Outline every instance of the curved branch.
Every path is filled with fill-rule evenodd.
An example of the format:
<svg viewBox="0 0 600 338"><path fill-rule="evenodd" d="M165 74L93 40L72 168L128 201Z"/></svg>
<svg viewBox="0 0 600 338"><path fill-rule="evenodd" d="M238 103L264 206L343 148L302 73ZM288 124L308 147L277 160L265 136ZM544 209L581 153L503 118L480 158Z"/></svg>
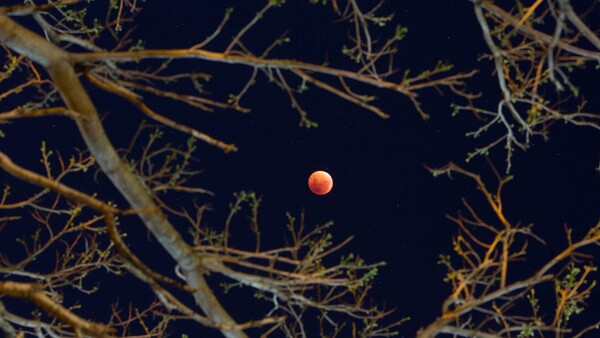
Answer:
<svg viewBox="0 0 600 338"><path fill-rule="evenodd" d="M533 39L538 39L548 44L552 42L555 36L553 36L524 25L519 25L519 20L510 14L488 0L469 0L474 3L480 3L482 7L489 11L494 15L504 20L525 35ZM577 55L600 61L600 52L593 51L578 47L560 40L557 43L561 48Z"/></svg>
<svg viewBox="0 0 600 338"><path fill-rule="evenodd" d="M122 97L124 98L136 106L147 116L152 119L172 128L193 136L209 144L217 147L226 152L236 151L238 150L235 144L227 144L195 129L176 122L155 112L151 109L140 99L136 98L134 94L124 89L109 84L86 71L83 72L84 76L93 84L102 89Z"/></svg>
<svg viewBox="0 0 600 338"><path fill-rule="evenodd" d="M268 59L250 55L235 55L205 50L195 49L175 49L171 50L144 50L138 51L116 52L74 53L70 54L71 60L76 63L82 63L96 61L106 61L137 62L143 59L199 59L209 61L232 64L239 64L254 67L264 68L295 69L350 79L380 88L387 88L401 93L407 95L413 95L409 87L389 81L385 81L365 74L360 74L352 71L340 69L314 64L284 59Z"/></svg>
<svg viewBox="0 0 600 338"><path fill-rule="evenodd" d="M0 295L6 295L18 298L28 299L49 315L58 319L72 327L74 331L81 331L94 337L104 338L105 337L111 337L110 332L110 328L102 324L89 321L78 316L53 300L45 294L41 286L36 284L24 283L9 281L0 281Z"/></svg>
<svg viewBox="0 0 600 338"><path fill-rule="evenodd" d="M75 72L70 54L18 24L5 15L0 13L0 43L26 56L45 67L69 109L80 113L81 117L74 118L87 146L104 172L130 204L133 209L142 210L153 210L153 212L143 212L138 215L147 227L181 268L189 285L196 290L194 298L207 316L217 323L235 326L235 322L219 302L205 280L201 270L202 262L155 204L146 187L129 171L112 145L105 132L95 107ZM220 330L227 337L234 338L247 337L242 330Z"/></svg>

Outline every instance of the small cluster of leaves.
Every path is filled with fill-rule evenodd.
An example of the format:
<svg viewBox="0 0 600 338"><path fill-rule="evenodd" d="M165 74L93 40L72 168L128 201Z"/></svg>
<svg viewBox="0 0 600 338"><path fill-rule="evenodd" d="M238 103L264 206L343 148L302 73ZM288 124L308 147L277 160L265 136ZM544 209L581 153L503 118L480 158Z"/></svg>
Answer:
<svg viewBox="0 0 600 338"><path fill-rule="evenodd" d="M77 32L79 34L83 34L92 36L97 37L103 32L104 28L99 22L98 18L91 19L92 23L85 23L89 20L88 17L88 7L84 7L80 9L74 9L60 10L64 17L66 23L70 23L72 26L73 32Z"/></svg>
<svg viewBox="0 0 600 338"><path fill-rule="evenodd" d="M433 69L428 69L423 71L416 76L412 77L410 75L411 69L406 69L403 75L402 84L407 85L407 86L418 81L429 79L433 76L439 74L448 72L454 68L454 65L441 60L439 60L436 64Z"/></svg>
<svg viewBox="0 0 600 338"><path fill-rule="evenodd" d="M394 17L394 13L393 13L386 16L378 16L373 14L369 14L365 15L365 18L375 24L376 26L381 27L385 27L388 23L392 21Z"/></svg>
<svg viewBox="0 0 600 338"><path fill-rule="evenodd" d="M16 70L19 63L18 58L15 56L11 56L3 66L3 68L5 72L1 75L1 79L2 79L9 76Z"/></svg>
<svg viewBox="0 0 600 338"><path fill-rule="evenodd" d="M578 290L586 281L581 275L583 270L572 262L568 267L565 274L562 279L555 280L555 290L557 298L557 302L561 303L564 299L564 306L561 318L558 324L561 325L566 325L573 315L579 314L585 310L585 299L589 297L589 294L585 295L582 297L570 297L567 295L576 294ZM598 268L589 266L585 266L584 269L590 271L594 271Z"/></svg>
<svg viewBox="0 0 600 338"><path fill-rule="evenodd" d="M132 142L124 157L129 158L126 162L128 163L131 170L153 190L165 192L183 185L199 172L189 169L196 147L196 138L192 137L188 138L184 149L172 147L170 143L160 144L160 141L164 134L161 129L156 129L150 133L140 155L135 157L131 153L137 141L138 133ZM143 123L140 130L146 127Z"/></svg>
<svg viewBox="0 0 600 338"><path fill-rule="evenodd" d="M348 266L352 266L358 268L358 269L365 268L367 272L363 272L362 275L357 274L357 270L350 270L346 271L346 276L354 282L348 286L350 291L356 291L357 289L367 287L372 284L379 272L379 267L387 265L385 262L381 262L375 265L371 264L367 265L363 259L359 257L352 253L341 257L339 266L343 267Z"/></svg>

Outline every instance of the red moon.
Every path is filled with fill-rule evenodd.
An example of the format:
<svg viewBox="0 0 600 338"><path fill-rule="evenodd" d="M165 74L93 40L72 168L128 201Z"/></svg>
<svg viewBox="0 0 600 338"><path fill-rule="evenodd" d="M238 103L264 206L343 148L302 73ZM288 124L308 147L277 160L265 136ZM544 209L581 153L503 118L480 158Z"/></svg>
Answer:
<svg viewBox="0 0 600 338"><path fill-rule="evenodd" d="M323 171L314 171L310 176L308 180L308 184L309 188L314 194L319 195L324 195L328 193L332 190L333 186L333 180L331 176L327 172Z"/></svg>

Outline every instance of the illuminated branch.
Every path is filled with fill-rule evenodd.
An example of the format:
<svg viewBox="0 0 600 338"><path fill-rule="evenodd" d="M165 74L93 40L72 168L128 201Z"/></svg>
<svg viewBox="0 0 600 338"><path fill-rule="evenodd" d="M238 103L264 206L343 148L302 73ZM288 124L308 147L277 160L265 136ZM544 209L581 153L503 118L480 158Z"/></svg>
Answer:
<svg viewBox="0 0 600 338"><path fill-rule="evenodd" d="M0 120L4 120L35 117L55 116L53 115L72 117L77 117L79 114L63 107L56 107L52 108L46 108L34 109L28 110L21 108L14 109L8 112L0 113Z"/></svg>
<svg viewBox="0 0 600 338"><path fill-rule="evenodd" d="M80 131L89 149L102 169L126 198L134 209L143 210L157 210L156 212L141 212L140 217L162 245L178 263L187 276L187 282L195 291L195 298L207 315L216 322L226 325L236 325L233 320L220 304L204 280L201 270L201 262L194 254L191 248L167 220L163 213L159 212L147 190L127 169L108 139L104 131L96 110L87 93L79 81L72 66L69 61L69 54L30 31L18 25L4 15L0 14L0 42L26 55L46 68L69 108L82 114L81 118L76 119ZM246 337L241 330L223 330L224 335L228 337Z"/></svg>
<svg viewBox="0 0 600 338"><path fill-rule="evenodd" d="M491 13L508 23L530 38L539 40L545 43L549 43L555 40L553 36L532 28L528 26L519 24L519 20L504 10L488 0L469 0L477 6L480 6L486 9ZM588 50L574 46L562 40L558 42L558 46L565 50L577 55L600 61L600 52Z"/></svg>
<svg viewBox="0 0 600 338"><path fill-rule="evenodd" d="M509 332L542 332L555 333L559 336L567 331L567 324L571 313L566 304L572 309L585 301L596 283L590 283L590 273L597 268L588 265L584 266L582 275L575 265L582 249L600 245L600 222L593 226L583 238L573 242L568 234L568 246L539 268L528 278L512 281L507 274L508 262L524 258L528 242L518 239L521 237L538 239L531 231L531 227L510 226L502 210L501 195L501 188L511 177L501 178L495 171L499 184L495 194L490 193L479 176L452 163L438 169L428 169L435 175L458 173L474 180L493 211L494 216L504 225L500 227L479 217L471 206L463 200L472 218L460 214L456 217L447 217L459 226L460 234L454 239L454 250L461 263L456 265L450 256L441 256L440 263L449 268L445 279L452 284L453 292L444 303L442 314L432 323L419 331L418 337L434 337L440 334L467 334L480 337L493 336L502 336ZM545 324L539 313L536 292L539 286L549 282L554 283L557 296L557 302L551 324ZM521 304L530 302L533 314L527 315L512 310ZM490 237L490 232L494 239L490 242L483 239ZM492 319L497 325L492 325Z"/></svg>
<svg viewBox="0 0 600 338"><path fill-rule="evenodd" d="M5 295L13 297L26 299L36 304L41 309L49 315L58 319L71 326L78 336L84 333L99 338L112 337L110 329L105 325L88 321L74 314L70 311L54 301L44 293L42 286L38 285L8 281L0 281L0 295Z"/></svg>
<svg viewBox="0 0 600 338"><path fill-rule="evenodd" d="M582 35L597 49L600 44L598 38L573 11L568 0L559 1L561 9L554 9L553 4L547 1L536 1L523 15L520 19L489 0L472 1L476 17L481 29L485 41L491 54L481 59L489 59L493 62L495 74L502 98L493 108L478 107L476 101L470 101L468 105L455 105L455 113L468 110L478 117L484 116L482 126L466 135L479 138L487 134L490 130L504 129L500 136L495 136L486 144L478 147L468 155L467 161L478 155L487 156L492 148L503 144L506 154L506 172L510 171L515 147L524 150L530 146L535 136L541 136L544 140L548 139L549 129L553 122L562 121L578 126L583 126L600 129L600 113L586 110L586 100L581 98L575 107L569 104L572 99L582 97L577 86L571 82L568 74L578 68L584 68L587 63L596 63L600 61L600 52L576 46ZM549 94L550 91L563 91L569 89L572 97L566 97ZM567 28L567 20L577 28L574 32ZM554 26L537 24L545 20L553 22ZM542 32L553 29L552 34ZM512 30L512 34L506 34L508 30Z"/></svg>
<svg viewBox="0 0 600 338"><path fill-rule="evenodd" d="M46 178L16 165L4 154L0 151L0 168L17 178L42 187L47 188L70 199L84 204L103 214L104 221L111 240L116 247L118 252L127 262L126 267L134 275L149 285L168 309L180 311L203 325L224 330L242 330L253 327L279 323L282 318L265 318L240 324L232 325L215 322L208 318L199 315L176 298L169 292L157 283L160 282L171 285L188 292L197 291L182 283L154 272L129 250L116 229L115 214L127 214L145 212L149 211L121 211L93 197L78 191L56 181ZM71 325L70 321L65 320L65 311L70 314L72 313L65 309L55 316ZM6 291L4 293L14 296L29 298L22 295ZM42 309L47 310L45 302L41 304L32 299ZM4 291L0 283L0 294ZM75 330L81 326L74 326ZM84 329L85 333L90 329Z"/></svg>
<svg viewBox="0 0 600 338"><path fill-rule="evenodd" d="M135 105L146 115L150 118L170 127L193 136L207 143L222 149L226 152L237 151L237 147L233 144L228 144L213 138L195 129L178 123L155 112L146 105L132 93L122 88L109 84L104 81L98 79L88 72L83 72L87 79L95 85L111 93L121 96Z"/></svg>

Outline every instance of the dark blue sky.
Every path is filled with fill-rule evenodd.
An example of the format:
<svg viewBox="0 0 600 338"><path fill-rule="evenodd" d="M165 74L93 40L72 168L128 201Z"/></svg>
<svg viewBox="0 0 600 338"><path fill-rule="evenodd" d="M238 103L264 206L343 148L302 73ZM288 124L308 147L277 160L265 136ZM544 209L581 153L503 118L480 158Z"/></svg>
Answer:
<svg viewBox="0 0 600 338"><path fill-rule="evenodd" d="M182 112L180 116L217 137L236 143L240 148L239 153L223 155L217 150L203 147L200 155L206 168L205 185L219 194L214 201L226 201L233 190L251 189L263 196L261 220L265 229L282 227L285 212L297 213L304 207L310 222L335 221L334 233L339 240L354 234L350 248L372 261L385 260L389 264L382 271L373 296L397 308L399 316L413 317L402 332L408 336L439 315L442 301L451 289L441 281L445 272L437 263L439 253L451 253L451 239L457 229L443 215L457 213L461 195L484 207L481 197L470 180L434 178L422 167L442 165L449 161L463 163L467 153L479 144L464 136L477 122L467 114L452 118L449 103L464 103L447 91L441 96L433 90L421 93L422 106L433 118L423 121L406 98L387 91L377 91L378 101L391 116L387 121L315 88L300 96L303 106L319 124L319 128L307 130L298 127L298 115L292 109L285 93L267 83L263 75L245 102L253 111L248 116L224 111L213 115ZM600 189L597 168L600 142L597 131L556 125L548 143L537 138L529 151L516 153L513 167L514 181L506 186L506 213L513 222L536 223L534 231L550 241L547 247L532 245L538 252L534 257L546 258L564 247L563 224L567 223L575 229L586 228L598 221ZM396 13L395 20L410 29L406 39L400 43L397 59L399 67L423 70L441 60L454 64L457 71L482 70L469 84L471 91L484 93L483 104L494 108L500 93L490 63L475 61L487 50L469 1L389 1L387 8ZM328 23L333 18L327 9L296 2L271 12L243 41L250 47L260 49L288 28L292 43L276 52L275 56L319 62L327 55L332 60L342 61L337 66L353 66L334 54L349 26ZM184 16L179 7L163 8L157 3L148 5L139 22L150 46L183 47L210 33L207 24L221 18L222 9L194 5L190 1ZM306 187L307 176L316 169L328 170L334 178L334 190L323 198L312 195ZM225 80L215 78L217 84L233 85L244 80L244 67L236 67L236 75L226 75ZM485 161L478 159L467 166L488 178L493 177ZM256 12L254 4L236 1L234 14ZM499 148L491 153L495 163L502 169L504 152ZM222 212L224 203L215 203L216 213ZM580 82L594 81L593 75ZM597 97L589 102L598 107ZM160 18L151 11L161 11ZM213 48L221 46L218 40Z"/></svg>
<svg viewBox="0 0 600 338"><path fill-rule="evenodd" d="M456 227L444 215L457 213L462 195L483 208L483 199L471 181L458 177L454 180L432 177L422 165L439 166L451 161L463 164L467 153L482 144L465 136L477 123L468 113L451 118L450 102L464 103L447 90L442 95L432 90L419 94L424 108L432 117L428 122L421 119L409 100L396 93L364 87L359 88L379 96L378 102L391 117L386 120L313 87L298 99L319 127L312 129L299 128L299 115L291 108L287 95L261 75L242 103L253 110L248 115L233 111L201 112L177 104L161 103L154 107L175 120L186 123L224 141L235 143L239 148L238 153L224 154L217 149L199 142L197 154L204 172L194 182L216 193L215 198L201 197L215 209L206 219L214 225L223 219L234 191L253 190L264 198L259 217L267 242L276 243L283 238L286 211L296 215L305 209L309 225L334 220L333 234L340 241L349 236L355 236L348 249L373 262L383 260L389 263L380 272L372 297L397 309L397 317L409 316L414 318L401 328L402 336L409 337L440 314L441 305L451 288L443 282L444 268L436 264L439 254L451 252ZM534 259L523 268L536 268L536 259L546 259L564 247L563 224L567 223L578 236L600 218L600 184L598 167L600 138L597 131L556 124L547 143L538 138L527 152L517 151L513 159L514 180L505 189L505 211L512 222L535 223L534 231L549 242L547 246L532 245ZM469 1L390 1L385 8L396 13L395 21L409 28L409 33L399 46L397 63L402 69L411 68L416 74L442 60L456 65L456 71L482 70L469 83L469 90L483 92L482 104L494 107L499 96L499 90L489 62L477 62L478 56L487 51ZM147 48L185 48L203 39L219 21L226 7L233 5L232 26L207 49L218 50L228 43L231 32L236 32L259 8L254 1L212 1L207 6L197 1L153 2L144 3L134 36L144 40ZM319 63L327 58L339 68L354 66L337 55L349 26L329 23L334 17L327 7L307 5L308 1L289 1L285 8L273 10L243 39L248 48L260 50L288 28L292 43L274 52L274 56ZM91 93L101 112L110 113L105 120L107 131L117 146L125 146L143 116L126 102L93 89ZM173 64L174 69L213 73L214 79L205 86L216 97L223 98L243 85L251 70L243 67L187 61ZM42 131L18 147L37 149L42 136L52 140L54 145L70 144L73 139L64 139L64 129L48 128L48 121L19 121L7 129L28 127ZM306 185L307 176L314 170L327 170L334 178L334 190L326 196L312 196ZM488 178L493 177L485 161L477 158L466 166ZM185 142L187 137L165 128L165 138L174 143ZM499 168L504 168L504 152L496 148L490 156ZM598 78L593 75L579 79L582 86L598 86ZM14 137L2 141L3 148L14 150L21 141ZM74 128L63 121L56 124L72 133ZM590 107L600 108L598 97L591 97ZM589 302L591 307L600 308L597 296ZM236 304L230 298L225 304Z"/></svg>

